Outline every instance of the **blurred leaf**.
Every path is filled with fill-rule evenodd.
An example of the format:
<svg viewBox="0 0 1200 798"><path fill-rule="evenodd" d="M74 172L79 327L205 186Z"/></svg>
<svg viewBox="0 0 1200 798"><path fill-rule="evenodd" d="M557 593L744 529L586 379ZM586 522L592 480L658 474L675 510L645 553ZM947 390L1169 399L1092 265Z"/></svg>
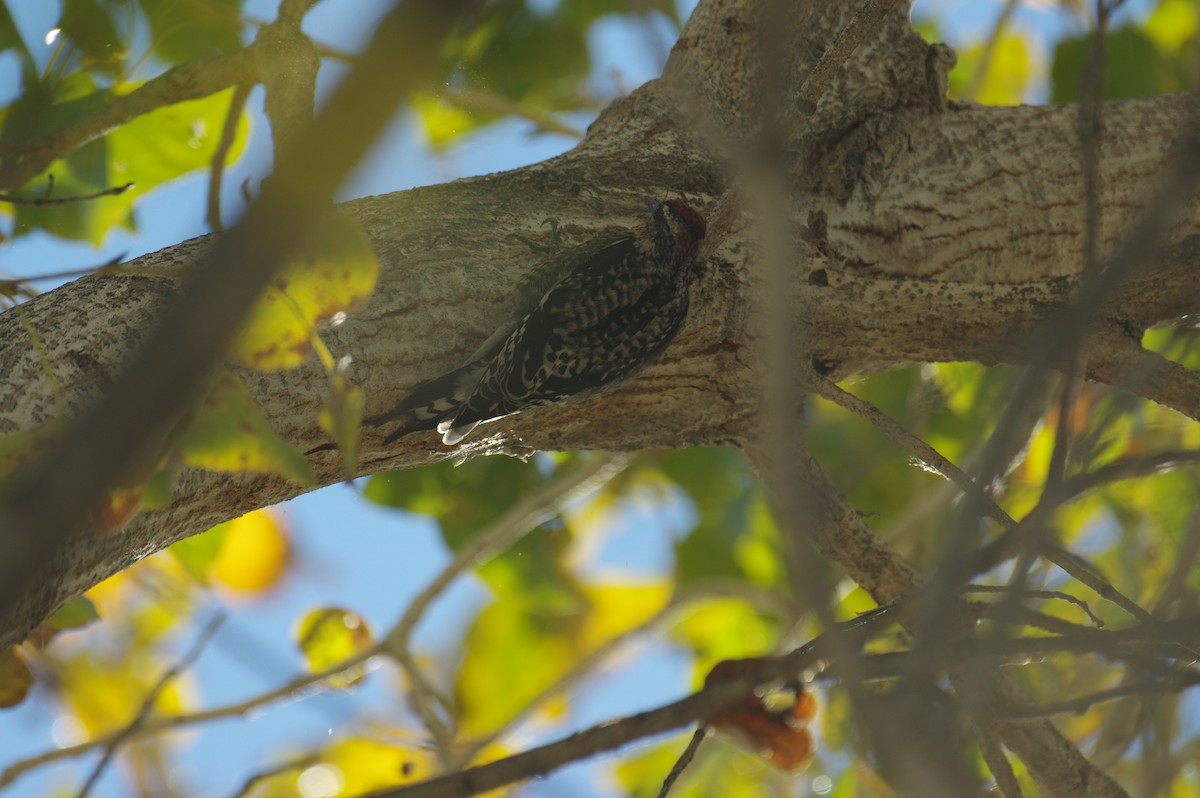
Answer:
<svg viewBox="0 0 1200 798"><path fill-rule="evenodd" d="M557 612L550 608L513 600L494 602L478 615L467 634L461 664L455 678L455 694L460 712L459 727L464 735L486 734L502 728L582 659L591 655L608 643L643 624L666 606L672 587L665 581L651 584L593 583L581 588L587 602L574 612ZM542 705L543 711L554 706L549 703Z"/></svg>
<svg viewBox="0 0 1200 798"><path fill-rule="evenodd" d="M242 330L231 347L230 353L244 364L260 370L286 369L300 365L312 352L312 337L317 324L362 304L374 289L379 266L370 243L358 222L340 213L330 213L310 232L306 232L302 254L288 263L275 278L272 285L258 300Z"/></svg>
<svg viewBox="0 0 1200 798"><path fill-rule="evenodd" d="M127 44L118 33L108 9L95 0L64 0L59 25L64 35L86 54L85 66L95 66L110 76L118 76L122 70L122 63L127 56Z"/></svg>
<svg viewBox="0 0 1200 798"><path fill-rule="evenodd" d="M1171 57L1158 49L1153 40L1140 30L1130 27L1124 27L1110 33L1106 38L1107 69L1103 94L1104 99L1116 99L1151 96L1184 91L1190 87L1188 76L1188 60ZM1089 39L1082 37L1062 39L1056 47L1051 74L1051 101L1056 104L1077 101L1081 74L1090 48Z"/></svg>
<svg viewBox="0 0 1200 798"><path fill-rule="evenodd" d="M0 53L13 49L21 66L21 82L23 87L27 89L36 81L37 75L36 65L31 54L13 20L6 3L0 3Z"/></svg>
<svg viewBox="0 0 1200 798"><path fill-rule="evenodd" d="M374 475L368 483L363 495L378 503L432 516L438 521L447 546L454 552L499 519L518 499L547 480L536 461L525 462L507 457L475 458L457 468L448 460L429 467ZM556 611L575 611L579 605L578 591L571 576L565 570L562 560L570 535L556 523L554 529L545 525L522 538L517 544L480 567L479 574L498 594ZM567 467L572 460L564 459L557 468Z"/></svg>
<svg viewBox="0 0 1200 798"><path fill-rule="evenodd" d="M20 704L28 694L33 682L33 674L25 662L24 657L19 648L15 646L10 646L4 649L0 649L0 708L9 708Z"/></svg>
<svg viewBox="0 0 1200 798"><path fill-rule="evenodd" d="M100 618L94 604L85 596L76 596L69 600L30 634L26 642L39 648L44 648L61 631L84 628ZM0 678L0 684L4 679Z"/></svg>
<svg viewBox="0 0 1200 798"><path fill-rule="evenodd" d="M448 50L462 65L449 84L456 90L478 89L507 99L514 104L547 112L576 110L592 104L585 86L592 69L588 38L592 24L602 17L615 14L631 15L630 24L649 25L648 12L655 11L678 23L674 0L574 0L558 3L548 12L524 0L499 0L489 5L476 24L452 42ZM478 108L469 111L447 105L427 95L414 105L433 146L445 146L474 129L495 120L500 114Z"/></svg>
<svg viewBox="0 0 1200 798"><path fill-rule="evenodd" d="M242 45L240 33L242 29L241 0L138 0L149 22L155 55L165 63L176 64L208 58L238 50Z"/></svg>
<svg viewBox="0 0 1200 798"><path fill-rule="evenodd" d="M438 764L432 753L419 745L397 745L361 737L354 737L334 742L322 755L321 761L339 769L344 782L337 796L360 796L370 792L426 779L438 774Z"/></svg>
<svg viewBox="0 0 1200 798"><path fill-rule="evenodd" d="M274 512L267 510L257 510L222 524L198 537L212 536L219 541L219 546L206 572L214 583L234 590L246 592L261 592L274 587L286 569L290 559L291 545L289 536Z"/></svg>
<svg viewBox="0 0 1200 798"><path fill-rule="evenodd" d="M319 415L319 422L322 429L326 431L335 442L342 454L344 477L348 482L354 478L358 439L365 401L364 392L340 374L336 374L329 380L329 388Z"/></svg>
<svg viewBox="0 0 1200 798"><path fill-rule="evenodd" d="M552 615L509 601L493 603L480 612L472 624L461 648L463 655L454 683L455 703L459 710L458 729L465 737L482 736L500 729L565 673L576 658L571 632L578 619L568 615Z"/></svg>
<svg viewBox="0 0 1200 798"><path fill-rule="evenodd" d="M777 623L759 613L739 598L715 598L690 603L686 613L670 630L671 637L693 651L695 659L693 685L698 687L705 676L718 661L759 655L773 650L778 640Z"/></svg>
<svg viewBox="0 0 1200 798"><path fill-rule="evenodd" d="M1185 43L1195 38L1200 22L1200 13L1194 0L1160 0L1145 22L1144 30L1148 37L1163 51L1180 51Z"/></svg>
<svg viewBox="0 0 1200 798"><path fill-rule="evenodd" d="M207 395L196 410L193 419L181 435L178 444L184 462L190 466L218 471L251 471L281 475L303 485L312 485L313 477L304 456L277 433L255 405L251 396L239 379L231 371L221 371L214 377Z"/></svg>
<svg viewBox="0 0 1200 798"><path fill-rule="evenodd" d="M0 483L8 479L23 468L30 465L43 455L53 443L57 441L67 428L67 424L60 418L55 418L39 426L0 435Z"/></svg>
<svg viewBox="0 0 1200 798"><path fill-rule="evenodd" d="M40 228L64 238L83 240L98 246L112 226L133 226L132 208L137 199L154 188L210 164L229 105L231 89L205 98L163 107L135 119L111 132L108 136L91 141L64 158L54 161L44 172L13 193L30 198L84 196L130 183L134 186L118 195L53 206L14 206L16 236ZM105 90L97 90L91 76L77 71L53 86L24 93L4 117L3 137L21 140L59 131L137 88L137 84L121 84ZM242 117L230 152L230 162L241 154L247 137L247 125ZM202 210L197 204L197 219Z"/></svg>
<svg viewBox="0 0 1200 798"><path fill-rule="evenodd" d="M166 668L162 663L150 660L145 654L126 651L121 657L103 657L94 652L88 652L60 661L57 673L59 678L59 693L68 708L83 725L91 738L125 727L135 716ZM153 707L160 713L178 713L184 710L185 679L176 676L157 696Z"/></svg>
<svg viewBox="0 0 1200 798"><path fill-rule="evenodd" d="M650 583L630 584L607 582L586 584L583 589L588 601L588 609L576 639L576 645L580 654L585 656L597 650L602 646L648 621L667 606L673 589L671 584L664 580Z"/></svg>
<svg viewBox="0 0 1200 798"><path fill-rule="evenodd" d="M452 144L461 136L493 118L469 111L459 105L453 104L435 95L423 92L415 94L410 102L412 110L419 116L430 145L437 151Z"/></svg>
<svg viewBox="0 0 1200 798"><path fill-rule="evenodd" d="M335 607L312 610L301 619L295 635L298 646L304 655L311 672L318 672L336 665L374 645L372 634L364 619L353 611ZM361 681L365 674L364 666L360 665L349 669L340 675L329 679L328 683L337 688L349 687Z"/></svg>
<svg viewBox="0 0 1200 798"><path fill-rule="evenodd" d="M178 561L185 571L196 583L205 585L209 583L210 569L221 550L231 522L227 522L218 525L200 534L190 536L174 543L166 550Z"/></svg>
<svg viewBox="0 0 1200 798"><path fill-rule="evenodd" d="M727 448L697 448L670 453L656 464L663 474L685 491L695 505L699 523L676 545L676 571L680 586L731 578L745 580L761 586L780 586L782 578L778 554L778 534L761 490L751 478L741 457L735 450Z"/></svg>
<svg viewBox="0 0 1200 798"><path fill-rule="evenodd" d="M958 53L958 63L949 75L949 98L954 99L970 99L986 105L1015 105L1021 103L1030 84L1035 68L1029 46L1024 35L1009 32L1001 35L996 41L981 83L975 86L976 77L984 55L985 45L981 43L973 45ZM974 98L966 96L973 86L976 90Z"/></svg>

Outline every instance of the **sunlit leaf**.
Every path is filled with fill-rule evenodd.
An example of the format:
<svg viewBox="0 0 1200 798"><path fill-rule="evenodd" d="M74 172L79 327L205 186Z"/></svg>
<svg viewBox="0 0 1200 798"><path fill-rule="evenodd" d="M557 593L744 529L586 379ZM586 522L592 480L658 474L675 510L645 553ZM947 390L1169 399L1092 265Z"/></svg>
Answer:
<svg viewBox="0 0 1200 798"><path fill-rule="evenodd" d="M102 734L127 726L139 711L147 696L169 666L159 662L149 662L145 656L106 657L96 652L87 652L58 662L59 692L68 707L92 736ZM154 706L157 712L177 713L184 709L187 678L176 677L157 695Z"/></svg>
<svg viewBox="0 0 1200 798"><path fill-rule="evenodd" d="M195 538L211 537L219 543L205 572L216 584L238 591L249 593L265 591L275 586L288 566L291 548L290 538L275 513L268 510L257 510L222 524ZM199 567L208 550L207 546L203 549L193 548L189 563L181 555L180 560L191 569Z"/></svg>
<svg viewBox="0 0 1200 798"><path fill-rule="evenodd" d="M247 321L230 349L230 354L250 367L262 370L293 368L306 360L312 351L312 335L317 324L363 303L374 288L378 273L378 261L361 225L343 214L333 213L323 218L305 237L302 253L283 268L256 303Z"/></svg>
<svg viewBox="0 0 1200 798"><path fill-rule="evenodd" d="M714 598L689 604L686 612L671 629L671 637L692 649L695 654L695 684L699 685L703 678L718 660L760 655L774 649L778 634L777 625L739 599L727 598Z"/></svg>
<svg viewBox="0 0 1200 798"><path fill-rule="evenodd" d="M116 195L51 206L14 206L16 235L40 228L65 238L83 240L98 245L113 226L133 226L132 208L137 199L154 187L210 165L229 105L231 89L202 99L165 106L136 118L102 138L87 143L64 158L54 161L45 171L15 192L18 196L36 199L83 196L131 184L129 189ZM4 117L4 136L20 140L59 131L137 88L139 84L119 84L101 90L87 73L75 72L50 87L23 94ZM238 125L229 160L236 159L245 146L247 126L243 118ZM196 219L201 218L202 207L196 204Z"/></svg>
<svg viewBox="0 0 1200 798"><path fill-rule="evenodd" d="M297 645L304 654L310 670L317 672L336 665L370 647L373 642L372 634L365 620L355 612L337 607L330 607L312 610L301 619L295 634ZM336 687L343 688L356 684L363 678L365 672L360 665L329 679L329 683Z"/></svg>
<svg viewBox="0 0 1200 798"><path fill-rule="evenodd" d="M493 603L476 616L462 646L463 657L454 681L454 693L460 713L459 730L466 736L483 735L501 728L565 673L577 656L571 633L577 621L575 617L544 614L511 601Z"/></svg>
<svg viewBox="0 0 1200 798"><path fill-rule="evenodd" d="M1178 51L1188 41L1194 38L1200 25L1200 11L1193 0L1159 0L1145 23L1144 30L1160 49L1167 51Z"/></svg>
<svg viewBox="0 0 1200 798"><path fill-rule="evenodd" d="M241 382L232 372L222 371L214 377L208 394L198 407L190 423L177 442L183 459L190 466L220 471L250 471L278 474L301 484L312 484L313 477L304 456L278 434L254 404L252 397Z"/></svg>
<svg viewBox="0 0 1200 798"><path fill-rule="evenodd" d="M970 99L986 105L1014 105L1022 102L1037 68L1025 35L1007 31L997 38L990 53L986 52L985 44L980 43L959 51L957 65L949 75L949 95L951 99ZM981 80L979 76L985 54L989 57ZM966 96L974 89L974 96Z"/></svg>
<svg viewBox="0 0 1200 798"><path fill-rule="evenodd" d="M336 741L322 755L321 762L339 769L343 784L337 795L358 796L374 791L422 780L437 774L438 763L432 753L415 740L412 745L399 745L362 737L354 737Z"/></svg>

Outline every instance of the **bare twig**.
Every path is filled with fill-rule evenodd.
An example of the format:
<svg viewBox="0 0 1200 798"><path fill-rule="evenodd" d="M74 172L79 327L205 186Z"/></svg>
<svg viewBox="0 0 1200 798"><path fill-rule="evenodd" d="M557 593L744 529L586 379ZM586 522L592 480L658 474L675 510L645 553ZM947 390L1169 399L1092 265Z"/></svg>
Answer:
<svg viewBox="0 0 1200 798"><path fill-rule="evenodd" d="M665 798L676 781L693 759L703 741L710 733L710 727L701 724L695 731L692 737L666 777L658 794L658 798Z"/></svg>
<svg viewBox="0 0 1200 798"><path fill-rule="evenodd" d="M589 491L616 475L628 461L623 455L603 454L594 456L525 496L487 529L482 531L458 551L453 561L413 599L400 619L388 633L383 643L384 649L400 663L407 673L412 684L413 704L432 736L440 755L447 757L452 748L450 731L438 716L435 707L437 690L417 664L409 649L409 637L429 607L453 580L463 573L511 546L528 532L555 515L560 504L585 491Z"/></svg>
<svg viewBox="0 0 1200 798"><path fill-rule="evenodd" d="M60 206L97 199L108 196L117 196L124 193L134 186L134 183L130 182L123 185L100 190L89 194L55 198L50 196L39 198L22 197L10 194L0 194L0 201L23 206L37 207Z"/></svg>

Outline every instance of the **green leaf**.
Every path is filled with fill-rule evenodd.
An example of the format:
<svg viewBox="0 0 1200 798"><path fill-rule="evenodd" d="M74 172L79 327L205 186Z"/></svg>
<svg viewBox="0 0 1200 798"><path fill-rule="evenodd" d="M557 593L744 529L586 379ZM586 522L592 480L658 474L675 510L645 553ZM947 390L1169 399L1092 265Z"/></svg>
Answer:
<svg viewBox="0 0 1200 798"><path fill-rule="evenodd" d="M233 52L242 46L241 35L243 24L241 13L242 0L138 0L149 22L155 55L165 63L176 64L213 57L220 54Z"/></svg>
<svg viewBox="0 0 1200 798"><path fill-rule="evenodd" d="M763 586L782 586L782 575L779 566L778 534L761 490L751 478L741 457L732 448L699 448L671 453L658 464L662 472L689 495L698 513L698 525L676 545L676 573L681 587L709 580L741 579Z"/></svg>
<svg viewBox="0 0 1200 798"><path fill-rule="evenodd" d="M232 372L222 371L215 376L208 394L197 409L191 422L180 438L178 446L184 462L193 467L219 471L250 471L277 474L303 485L311 485L314 479L304 456L277 433L255 405L251 396L239 379Z"/></svg>
<svg viewBox="0 0 1200 798"><path fill-rule="evenodd" d="M64 238L82 240L98 245L113 226L132 227L134 201L150 190L210 164L228 108L232 89L203 99L163 107L135 119L102 138L91 141L64 158L54 161L45 171L14 193L29 198L84 196L131 183L133 187L118 195L52 206L14 206L16 235L42 229ZM21 141L67 128L89 114L138 87L126 84L99 91L88 74L78 71L53 87L26 92L4 118L4 137ZM229 159L237 158L244 148L248 130L244 115L237 128Z"/></svg>
<svg viewBox="0 0 1200 798"><path fill-rule="evenodd" d="M85 65L93 65L111 76L118 76L123 71L123 63L128 54L128 46L117 30L109 11L96 0L64 0L59 26L66 37L86 55Z"/></svg>
<svg viewBox="0 0 1200 798"><path fill-rule="evenodd" d="M455 552L497 520L522 496L546 481L538 463L503 457L475 458L457 468L447 461L428 467L376 475L368 483L364 493L367 498L378 503L432 516L439 522L445 542ZM497 592L522 602L569 611L577 607L579 599L573 577L566 570L561 559L570 537L557 519L552 526L544 525L528 534L512 547L480 567L477 573ZM567 458L559 463L559 469L572 460Z"/></svg>
<svg viewBox="0 0 1200 798"><path fill-rule="evenodd" d="M1103 93L1104 99L1143 97L1183 91L1189 88L1188 71L1190 60L1172 57L1161 52L1144 32L1131 27L1123 27L1109 34L1106 39L1107 70ZM1057 44L1051 75L1051 101L1056 104L1077 101L1081 74L1088 58L1091 43L1085 36L1063 39Z"/></svg>
<svg viewBox="0 0 1200 798"><path fill-rule="evenodd" d="M229 522L224 522L202 533L185 538L171 545L168 550L195 582L202 585L209 584L209 571L220 552L229 528Z"/></svg>

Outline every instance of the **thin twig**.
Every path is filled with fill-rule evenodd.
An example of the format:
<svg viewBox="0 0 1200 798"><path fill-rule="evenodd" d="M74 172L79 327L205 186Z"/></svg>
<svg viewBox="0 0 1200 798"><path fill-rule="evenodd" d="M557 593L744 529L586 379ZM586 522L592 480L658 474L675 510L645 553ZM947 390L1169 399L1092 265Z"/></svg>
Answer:
<svg viewBox="0 0 1200 798"><path fill-rule="evenodd" d="M666 777L658 794L658 798L665 798L676 781L693 759L700 746L711 730L709 726L702 724L695 731L692 737Z"/></svg>
<svg viewBox="0 0 1200 798"><path fill-rule="evenodd" d="M591 490L623 469L628 461L626 456L602 453L591 458L526 495L488 528L483 530L457 552L453 561L413 599L400 619L387 634L383 644L385 649L404 668L411 682L414 707L429 731L441 756L447 757L452 748L450 731L434 709L437 690L416 662L409 649L409 637L427 609L458 576L513 545L517 540L556 514L558 506L583 491Z"/></svg>
<svg viewBox="0 0 1200 798"><path fill-rule="evenodd" d="M128 739L139 739L175 729L183 728L230 717L242 717L281 700L293 698L301 691L323 687L323 682L367 663L385 652L380 642L342 661L317 672L300 675L277 688L244 700L193 713L165 716L147 720L138 727L129 731ZM28 771L53 761L76 756L98 748L110 745L115 738L122 734L123 730L71 746L53 749L32 757L12 763L0 775L0 787L4 787Z"/></svg>
<svg viewBox="0 0 1200 798"><path fill-rule="evenodd" d="M55 198L51 197L34 198L17 196L10 194L0 194L0 201L22 206L39 207L62 206L79 202L88 201L108 196L117 196L126 192L134 186L132 181L123 185L112 187L87 194Z"/></svg>

